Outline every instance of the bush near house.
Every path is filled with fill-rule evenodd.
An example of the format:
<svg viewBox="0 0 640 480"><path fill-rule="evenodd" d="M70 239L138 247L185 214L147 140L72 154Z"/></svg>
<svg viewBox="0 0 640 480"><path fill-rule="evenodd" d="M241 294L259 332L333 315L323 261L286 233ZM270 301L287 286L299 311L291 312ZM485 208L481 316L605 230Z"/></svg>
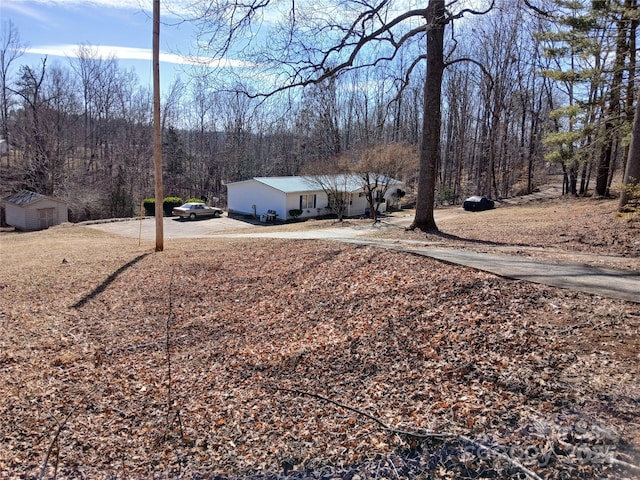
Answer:
<svg viewBox="0 0 640 480"><path fill-rule="evenodd" d="M173 208L181 206L185 202L179 197L167 197L163 199L163 208L164 216L171 216Z"/></svg>
<svg viewBox="0 0 640 480"><path fill-rule="evenodd" d="M143 206L145 211L145 215L150 216L154 216L155 214L155 198L147 198L143 200Z"/></svg>
<svg viewBox="0 0 640 480"><path fill-rule="evenodd" d="M304 212L300 209L292 209L290 210L289 211L289 215L295 219L296 219Z"/></svg>
<svg viewBox="0 0 640 480"><path fill-rule="evenodd" d="M179 197L167 197L163 199L163 212L164 216L172 216L172 208L180 206L185 202ZM147 198L143 200L143 204L145 211L145 215L151 216L155 216L155 198ZM202 200L198 199L190 199L189 202L202 202Z"/></svg>

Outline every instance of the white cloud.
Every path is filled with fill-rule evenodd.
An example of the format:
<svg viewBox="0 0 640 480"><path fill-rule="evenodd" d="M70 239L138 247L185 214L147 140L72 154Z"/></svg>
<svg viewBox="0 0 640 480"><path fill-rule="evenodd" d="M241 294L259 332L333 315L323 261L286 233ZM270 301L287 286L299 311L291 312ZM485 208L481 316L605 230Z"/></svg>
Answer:
<svg viewBox="0 0 640 480"><path fill-rule="evenodd" d="M181 55L164 52L160 52L160 62L187 65L194 65L210 67L250 67L254 65L248 63L230 59L214 59L203 57L198 57ZM114 57L120 60L152 60L152 50L147 48L140 48L116 46L96 46L90 45L90 52L97 57L107 58ZM63 44L61 45L49 45L29 47L25 53L40 55L69 57L69 58L77 57L80 45Z"/></svg>
<svg viewBox="0 0 640 480"><path fill-rule="evenodd" d="M35 15L35 9L27 5L40 5L61 8L81 8L94 7L124 10L134 10L151 12L153 8L153 0L11 0L11 2L3 2L3 8L7 7L24 13L26 9L33 10ZM161 13L166 14L171 12L176 13L182 13L187 12L192 3L187 0L162 0L161 5Z"/></svg>
<svg viewBox="0 0 640 480"><path fill-rule="evenodd" d="M132 10L152 10L152 0L65 0L13 0L7 5L16 10L23 8L28 8L26 4L36 5L40 5L56 7L95 7L112 8Z"/></svg>
<svg viewBox="0 0 640 480"><path fill-rule="evenodd" d="M3 10L15 12L16 13L35 20L41 22L47 22L47 18L45 14L40 10L29 5L25 2L14 1L10 2L3 2L2 7Z"/></svg>

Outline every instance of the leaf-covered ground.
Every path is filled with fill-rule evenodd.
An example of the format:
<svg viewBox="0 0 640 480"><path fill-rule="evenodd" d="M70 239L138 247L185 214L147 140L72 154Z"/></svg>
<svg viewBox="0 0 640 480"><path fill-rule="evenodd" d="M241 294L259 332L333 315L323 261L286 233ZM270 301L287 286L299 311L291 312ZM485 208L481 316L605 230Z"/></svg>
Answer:
<svg viewBox="0 0 640 480"><path fill-rule="evenodd" d="M370 478L524 478L524 468L542 478L638 478L640 459L640 345L638 304L503 279L492 275L407 254L329 242L280 240L219 240L169 242L159 254L132 241L77 227L0 237L0 477L147 478L151 477ZM448 434L446 438L417 438L382 429L380 423L404 432Z"/></svg>

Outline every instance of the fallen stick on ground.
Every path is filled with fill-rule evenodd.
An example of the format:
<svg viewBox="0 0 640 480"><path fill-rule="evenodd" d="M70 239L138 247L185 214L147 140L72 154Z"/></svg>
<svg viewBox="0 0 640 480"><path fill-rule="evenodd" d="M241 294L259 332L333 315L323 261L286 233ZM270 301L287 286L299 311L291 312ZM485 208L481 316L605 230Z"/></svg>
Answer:
<svg viewBox="0 0 640 480"><path fill-rule="evenodd" d="M397 435L419 440L436 439L449 439L457 441L463 444L472 445L480 450L489 452L521 471L528 478L534 480L542 480L542 478L516 460L501 452L491 447L480 443L466 436L448 432L431 432L423 433L409 432L397 429L386 424L379 419L365 412L356 408L331 399L318 394L293 389L277 387L266 387L273 390L311 397L337 406L346 409L371 420L376 423L384 430Z"/></svg>

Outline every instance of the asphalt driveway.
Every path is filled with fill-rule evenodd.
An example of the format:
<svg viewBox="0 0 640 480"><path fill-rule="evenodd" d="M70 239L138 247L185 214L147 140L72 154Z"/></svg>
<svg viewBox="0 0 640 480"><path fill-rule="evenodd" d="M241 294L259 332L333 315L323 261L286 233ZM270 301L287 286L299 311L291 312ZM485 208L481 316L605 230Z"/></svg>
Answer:
<svg viewBox="0 0 640 480"><path fill-rule="evenodd" d="M424 244L401 242L386 242L348 239L350 243L366 244L421 255L449 263L466 266L498 275L506 278L510 278L613 298L640 303L640 272L597 267L593 265L545 262L522 256L433 247Z"/></svg>
<svg viewBox="0 0 640 480"><path fill-rule="evenodd" d="M163 217L163 235L164 239L187 238L205 238L227 232L236 232L254 226L250 223L225 216L192 220L181 220L176 217ZM88 227L127 237L153 241L155 237L155 217L138 220L128 220L111 222L86 224Z"/></svg>

